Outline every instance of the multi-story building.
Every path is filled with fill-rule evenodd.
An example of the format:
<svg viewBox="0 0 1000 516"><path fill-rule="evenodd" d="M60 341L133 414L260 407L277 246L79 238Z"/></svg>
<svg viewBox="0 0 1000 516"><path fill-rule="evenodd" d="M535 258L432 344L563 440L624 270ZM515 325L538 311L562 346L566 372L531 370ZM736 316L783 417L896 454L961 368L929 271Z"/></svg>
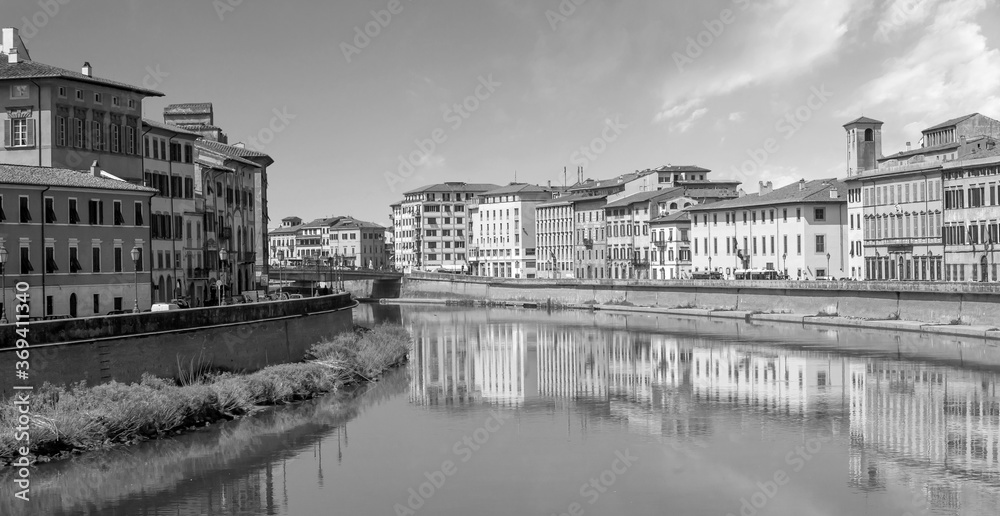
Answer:
<svg viewBox="0 0 1000 516"><path fill-rule="evenodd" d="M690 216L684 209L663 214L649 222L653 248L651 264L652 279L672 280L689 278L692 266L691 257L691 242L690 237L691 221Z"/></svg>
<svg viewBox="0 0 1000 516"><path fill-rule="evenodd" d="M203 153L217 157L222 156L238 162L251 162L253 173L248 179L240 181L240 187L248 192L248 204L252 203L254 210L243 215L252 215L253 219L246 223L253 228L252 237L248 242L248 257L253 260L250 272L250 278L245 284L247 288L261 289L266 288L270 262L268 257L270 250L267 235L269 219L267 194L268 180L268 167L274 164L274 160L267 154L258 150L252 149L241 143L229 145L228 138L215 123L212 103L200 103L198 104L175 104L166 107L163 115L166 123L200 134L202 138L196 146L196 157Z"/></svg>
<svg viewBox="0 0 1000 516"><path fill-rule="evenodd" d="M31 60L28 51L15 28L2 28L0 34L0 107L4 144L0 151L0 163L85 170L96 160L104 171L134 184L142 184L144 176L140 142L142 102L145 97L158 97L164 94L152 90L96 77L89 63L84 64L80 72L70 71Z"/></svg>
<svg viewBox="0 0 1000 516"><path fill-rule="evenodd" d="M962 156L958 160L946 163L942 167L945 210L943 234L945 273L945 279L953 281L998 282L998 268L996 260L996 246L1000 241L1000 162L1000 149L992 147Z"/></svg>
<svg viewBox="0 0 1000 516"><path fill-rule="evenodd" d="M302 225L302 218L291 216L283 219L280 227L269 230L268 234L271 265L272 268L284 267L290 264L295 259L296 241L296 235Z"/></svg>
<svg viewBox="0 0 1000 516"><path fill-rule="evenodd" d="M586 279L604 279L608 277L607 254L607 238L606 213L604 208L607 202L607 196L586 196L573 202L576 240L575 245L576 252L574 264L577 278Z"/></svg>
<svg viewBox="0 0 1000 516"><path fill-rule="evenodd" d="M857 279L884 280L939 280L964 281L965 269L947 266L945 256L946 240L964 246L964 235L943 236L944 215L951 202L960 203L958 198L946 200L943 190L942 166L961 156L993 146L1000 135L1000 122L979 114L972 114L945 122L924 130L921 148L911 148L887 157L882 156L881 139L882 121L862 117L845 125L849 146L848 166L849 204L848 220L850 249L853 254L851 262L851 276Z"/></svg>
<svg viewBox="0 0 1000 516"><path fill-rule="evenodd" d="M720 202L690 207L693 272L714 271L729 275L738 270L781 270L792 279L811 280L845 276L848 264L847 217L846 184L834 179L808 181L804 180L774 191L768 184L758 193Z"/></svg>
<svg viewBox="0 0 1000 516"><path fill-rule="evenodd" d="M204 200L195 198L195 185L194 144L201 135L171 125L144 119L142 136L144 181L145 185L156 189L158 193L152 200L150 220L152 253L150 257L153 281L154 300L162 302L185 297L192 306L203 306L204 298L197 295L208 291L208 276L205 272L203 241Z"/></svg>
<svg viewBox="0 0 1000 516"><path fill-rule="evenodd" d="M550 200L536 205L536 226L535 230L537 246L537 277L554 279L561 278L573 278L576 274L574 263L574 256L576 251L574 215L574 201L586 197L582 195L569 195Z"/></svg>
<svg viewBox="0 0 1000 516"><path fill-rule="evenodd" d="M685 183L708 182L707 178L711 171L697 166L679 166L667 165L658 168L624 174L612 179L595 181L591 179L584 180L581 175L578 182L567 190L571 194L581 194L593 196L602 195L610 196L609 201L617 200L617 195L622 197L638 193L680 186Z"/></svg>
<svg viewBox="0 0 1000 516"><path fill-rule="evenodd" d="M393 218L394 230L396 267L404 271L417 270L433 271L446 270L457 272L469 270L470 221L468 214L468 204L477 196L499 187L492 184L469 184L462 182L449 182L422 187L405 193L398 212Z"/></svg>
<svg viewBox="0 0 1000 516"><path fill-rule="evenodd" d="M546 187L521 183L511 183L510 185L484 192L478 200L478 210L474 222L474 245L478 247L478 275L491 277L522 278L535 278L537 267L536 224L536 206L552 199L554 191Z"/></svg>
<svg viewBox="0 0 1000 516"><path fill-rule="evenodd" d="M151 303L149 206L154 190L117 179L95 166L89 172L43 167L0 164L0 245L7 253L6 271L7 285L5 313L7 321L14 321L14 280L29 284L31 318L62 314L77 317L103 315L115 310L149 309ZM133 263L133 249L139 256Z"/></svg>

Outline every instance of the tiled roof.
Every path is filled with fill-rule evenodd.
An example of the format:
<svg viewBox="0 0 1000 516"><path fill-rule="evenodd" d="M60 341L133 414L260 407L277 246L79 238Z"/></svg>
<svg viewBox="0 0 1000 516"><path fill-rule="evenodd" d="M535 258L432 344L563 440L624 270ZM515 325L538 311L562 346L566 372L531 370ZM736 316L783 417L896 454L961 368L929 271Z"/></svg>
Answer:
<svg viewBox="0 0 1000 516"><path fill-rule="evenodd" d="M582 183L578 183L569 188L570 191L588 190L606 188L624 184L649 175L653 174L653 171L647 170L647 171L628 173L612 179L604 180L589 180Z"/></svg>
<svg viewBox="0 0 1000 516"><path fill-rule="evenodd" d="M269 230L268 233L269 235L284 234L293 234L297 232L302 226L301 224L296 226L281 226L277 228Z"/></svg>
<svg viewBox="0 0 1000 516"><path fill-rule="evenodd" d="M511 183L509 185L490 190L482 194L484 196L490 196L517 193L548 193L554 191L550 188L524 183Z"/></svg>
<svg viewBox="0 0 1000 516"><path fill-rule="evenodd" d="M676 187L661 190L641 192L607 204L604 208L619 208L642 202L648 202L654 199L680 197L685 193L683 188Z"/></svg>
<svg viewBox="0 0 1000 516"><path fill-rule="evenodd" d="M957 149L960 146L958 142L948 143L930 147L923 147L906 151L902 151L892 155L879 158L878 161L884 161L911 157L919 155L934 153L941 151Z"/></svg>
<svg viewBox="0 0 1000 516"><path fill-rule="evenodd" d="M655 218L650 221L651 224L656 223L684 222L690 222L690 216L688 212L681 210L683 211L678 211L671 214Z"/></svg>
<svg viewBox="0 0 1000 516"><path fill-rule="evenodd" d="M413 190L404 193L404 195L429 192L465 192L480 193L499 188L499 185L484 183L472 183L450 182L429 185Z"/></svg>
<svg viewBox="0 0 1000 516"><path fill-rule="evenodd" d="M213 103L181 103L168 105L164 110L164 114L170 115L179 114L209 114L213 113Z"/></svg>
<svg viewBox="0 0 1000 516"><path fill-rule="evenodd" d="M10 184L40 186L49 186L130 191L144 193L156 193L154 189L118 180L94 177L88 170L86 172L55 168L0 164L0 184Z"/></svg>
<svg viewBox="0 0 1000 516"><path fill-rule="evenodd" d="M540 208L563 205L574 204L578 202L585 202L597 200L606 199L607 195L592 196L585 194L573 194L571 195L567 195L550 200L536 205L536 209Z"/></svg>
<svg viewBox="0 0 1000 516"><path fill-rule="evenodd" d="M216 130L221 131L221 128L217 126L206 124L183 124L184 127L190 130L195 131L214 131Z"/></svg>
<svg viewBox="0 0 1000 516"><path fill-rule="evenodd" d="M881 121L877 120L864 116L862 116L845 124L844 123L844 127L855 124L885 124Z"/></svg>
<svg viewBox="0 0 1000 516"><path fill-rule="evenodd" d="M246 148L245 146L224 144L209 140L203 140L198 143L204 148L227 155L246 159L261 158L271 159L271 157L265 153Z"/></svg>
<svg viewBox="0 0 1000 516"><path fill-rule="evenodd" d="M19 79L33 79L56 78L68 79L86 83L121 89L142 94L147 96L162 97L164 93L111 80L94 77L89 77L80 73L33 61L23 61L16 63L9 63L6 54L0 54L0 80Z"/></svg>
<svg viewBox="0 0 1000 516"><path fill-rule="evenodd" d="M959 117L949 120L928 128L922 131L922 133L926 133L936 131L936 130L954 126L968 119L978 115L980 113L974 113Z"/></svg>
<svg viewBox="0 0 1000 516"><path fill-rule="evenodd" d="M234 153L230 153L225 150L226 145L218 146L214 146L204 145L207 143L215 143L204 140L198 140L195 145L196 149L216 155L226 159L235 161L255 167L260 168L260 164L245 158L239 156Z"/></svg>
<svg viewBox="0 0 1000 516"><path fill-rule="evenodd" d="M150 119L142 118L143 124L152 128L173 132L178 134L192 136L200 138L202 135L182 128L172 124L167 124Z"/></svg>
<svg viewBox="0 0 1000 516"><path fill-rule="evenodd" d="M375 223L359 220L349 216L339 216L335 217L321 218L299 226L301 228L308 228L329 227L335 229L385 229L384 226Z"/></svg>
<svg viewBox="0 0 1000 516"><path fill-rule="evenodd" d="M836 179L822 179L805 182L797 182L764 195L750 194L743 197L709 204L693 206L688 209L691 211L710 211L759 206L771 206L783 204L814 203L846 203L848 188L846 184ZM840 196L836 199L832 199L829 192L833 189L837 189Z"/></svg>
<svg viewBox="0 0 1000 516"><path fill-rule="evenodd" d="M651 170L658 172L711 172L711 170L696 166L691 165L691 166L686 165L678 166L668 165Z"/></svg>
<svg viewBox="0 0 1000 516"><path fill-rule="evenodd" d="M944 168L953 168L952 163L960 163L962 161L975 160L1000 156L1000 147L995 147L991 149L973 149L965 154L959 156L957 161L950 162L950 164L944 165Z"/></svg>

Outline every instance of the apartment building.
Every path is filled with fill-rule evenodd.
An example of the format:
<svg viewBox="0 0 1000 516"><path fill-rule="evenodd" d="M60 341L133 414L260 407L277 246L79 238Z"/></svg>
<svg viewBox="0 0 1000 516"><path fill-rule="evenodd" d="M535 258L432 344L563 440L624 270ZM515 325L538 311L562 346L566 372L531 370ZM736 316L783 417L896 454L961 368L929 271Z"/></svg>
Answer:
<svg viewBox="0 0 1000 516"><path fill-rule="evenodd" d="M394 229L396 267L404 271L417 270L431 271L446 270L455 272L470 271L470 262L471 222L468 208L471 201L487 191L497 189L498 185L477 183L447 182L423 187L404 193L404 198L393 219Z"/></svg>
<svg viewBox="0 0 1000 516"><path fill-rule="evenodd" d="M577 199L573 203L576 240L575 245L576 252L574 262L577 278L584 279L604 279L608 278L607 227L606 212L604 208L607 203L607 196L587 196Z"/></svg>
<svg viewBox="0 0 1000 516"><path fill-rule="evenodd" d="M291 216L282 219L282 223L279 227L269 230L268 234L269 246L270 251L269 256L272 268L282 267L287 265L295 259L296 241L296 236L303 223L302 218Z"/></svg>
<svg viewBox="0 0 1000 516"><path fill-rule="evenodd" d="M942 166L944 206L943 234L945 279L949 281L998 282L997 250L996 246L1000 241L1000 170L1000 149L992 147L972 152Z"/></svg>
<svg viewBox="0 0 1000 516"><path fill-rule="evenodd" d="M536 206L536 226L535 230L537 246L537 277L551 279L576 277L574 256L576 252L574 201L587 197L580 195L569 195L541 203Z"/></svg>
<svg viewBox="0 0 1000 516"><path fill-rule="evenodd" d="M8 321L15 321L14 300L16 280L30 284L30 317L37 318L53 315L80 317L103 315L114 310L150 309L151 298L149 206L155 190L123 181L103 171L95 164L89 172L45 167L0 164L0 246L7 252L6 273L5 314ZM132 261L132 250L137 252L138 260Z"/></svg>
<svg viewBox="0 0 1000 516"><path fill-rule="evenodd" d="M537 273L536 206L553 199L553 190L547 187L512 182L510 185L484 192L478 200L478 206L473 223L473 240L476 252L476 271L480 276L515 278L535 278Z"/></svg>
<svg viewBox="0 0 1000 516"><path fill-rule="evenodd" d="M653 249L651 264L651 279L660 280L689 279L692 269L690 228L691 230L691 216L683 209L663 214L649 221Z"/></svg>
<svg viewBox="0 0 1000 516"><path fill-rule="evenodd" d="M810 181L801 181L776 190L766 183L760 192L725 201L687 208L691 215L692 261L693 272L714 271L730 276L737 270L779 270L793 279L808 280L844 277L847 273L849 251L848 238L846 184L833 178Z"/></svg>
<svg viewBox="0 0 1000 516"><path fill-rule="evenodd" d="M321 264L339 267L364 268L384 268L387 264L387 257L385 235L385 227L371 222L362 221L348 216L337 216L317 220L297 227L295 234L295 257L302 265Z"/></svg>

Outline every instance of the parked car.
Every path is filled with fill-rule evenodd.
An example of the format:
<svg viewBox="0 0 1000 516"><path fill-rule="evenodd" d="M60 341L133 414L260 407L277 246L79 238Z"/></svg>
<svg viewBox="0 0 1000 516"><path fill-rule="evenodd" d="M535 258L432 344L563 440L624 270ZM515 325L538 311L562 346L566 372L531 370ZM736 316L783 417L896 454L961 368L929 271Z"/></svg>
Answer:
<svg viewBox="0 0 1000 516"><path fill-rule="evenodd" d="M704 272L696 272L692 274L692 279L701 280L719 280L723 279L723 273L716 271L706 271Z"/></svg>
<svg viewBox="0 0 1000 516"><path fill-rule="evenodd" d="M152 305L151 310L153 312L172 311L181 309L181 307L174 303L156 303Z"/></svg>
<svg viewBox="0 0 1000 516"><path fill-rule="evenodd" d="M303 295L299 294L290 294L288 297L288 299L302 299L304 298Z"/></svg>
<svg viewBox="0 0 1000 516"><path fill-rule="evenodd" d="M123 315L130 312L127 312L123 310L111 310L113 311L109 311L106 315L110 316L113 315Z"/></svg>
<svg viewBox="0 0 1000 516"><path fill-rule="evenodd" d="M42 318L42 320L46 321L55 320L61 320L73 318L69 315L47 315Z"/></svg>
<svg viewBox="0 0 1000 516"><path fill-rule="evenodd" d="M191 306L186 299L181 298L171 299L170 303L175 304L181 309L186 309L191 308Z"/></svg>

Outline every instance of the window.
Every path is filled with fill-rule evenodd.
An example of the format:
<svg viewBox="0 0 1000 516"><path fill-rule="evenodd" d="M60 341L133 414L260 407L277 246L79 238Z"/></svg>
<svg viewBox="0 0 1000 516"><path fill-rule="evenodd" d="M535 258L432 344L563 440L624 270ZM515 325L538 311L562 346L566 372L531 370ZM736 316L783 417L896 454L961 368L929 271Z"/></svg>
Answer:
<svg viewBox="0 0 1000 516"><path fill-rule="evenodd" d="M815 208L814 211L814 220L817 221L825 221L825 208Z"/></svg>
<svg viewBox="0 0 1000 516"><path fill-rule="evenodd" d="M120 133L120 126L112 124L110 127L111 152L116 153L120 153L121 149L120 142L121 144Z"/></svg>
<svg viewBox="0 0 1000 516"><path fill-rule="evenodd" d="M29 274L34 271L33 267L30 261L30 251L29 247L25 246L20 248L20 272L23 276Z"/></svg>
<svg viewBox="0 0 1000 516"><path fill-rule="evenodd" d="M44 199L45 205L45 220L47 224L51 224L57 222L57 220L54 208L54 198L48 197Z"/></svg>
<svg viewBox="0 0 1000 516"><path fill-rule="evenodd" d="M143 213L143 206L141 202L134 202L134 226L144 226Z"/></svg>
<svg viewBox="0 0 1000 516"><path fill-rule="evenodd" d="M67 96L67 91L66 87L62 86L61 86L59 87L58 88L58 94L59 98L66 98Z"/></svg>
<svg viewBox="0 0 1000 516"><path fill-rule="evenodd" d="M120 107L120 98L116 96L113 96L112 99L112 106L116 107Z"/></svg>
<svg viewBox="0 0 1000 516"><path fill-rule="evenodd" d="M4 196L0 195L0 222L2 222L6 221L6 215L3 208L3 197Z"/></svg>
<svg viewBox="0 0 1000 516"><path fill-rule="evenodd" d="M120 226L125 224L125 220L122 211L122 205L121 201L113 201L114 221L114 225Z"/></svg>
<svg viewBox="0 0 1000 516"><path fill-rule="evenodd" d="M93 297L93 311L95 315L101 314L100 313L100 295L98 294L94 294Z"/></svg>
<svg viewBox="0 0 1000 516"><path fill-rule="evenodd" d="M802 253L802 237L801 235L797 235L797 255L801 255Z"/></svg>
<svg viewBox="0 0 1000 516"><path fill-rule="evenodd" d="M5 129L5 148L16 148L33 147L35 144L35 120L24 118L22 119L13 119L4 121Z"/></svg>
<svg viewBox="0 0 1000 516"><path fill-rule="evenodd" d="M29 88L27 84L15 84L11 86L10 99L26 99L30 97Z"/></svg>
<svg viewBox="0 0 1000 516"><path fill-rule="evenodd" d="M57 145L62 146L67 146L67 135L67 121L65 117L57 116Z"/></svg>
<svg viewBox="0 0 1000 516"><path fill-rule="evenodd" d="M132 110L135 109L136 105L135 100L133 99L129 99L128 102L128 109Z"/></svg>
<svg viewBox="0 0 1000 516"><path fill-rule="evenodd" d="M69 248L70 272L75 274L82 270L82 267L78 259L78 248L74 246Z"/></svg>
<svg viewBox="0 0 1000 516"><path fill-rule="evenodd" d="M75 99L78 101L83 101L84 99L84 94L83 90L76 90L75 93Z"/></svg>
<svg viewBox="0 0 1000 516"><path fill-rule="evenodd" d="M103 100L103 98L101 93L96 93L95 91L94 98L94 103L98 104L102 104Z"/></svg>
<svg viewBox="0 0 1000 516"><path fill-rule="evenodd" d="M101 249L98 245L92 248L92 271L96 273L101 272Z"/></svg>
<svg viewBox="0 0 1000 516"><path fill-rule="evenodd" d="M46 261L46 270L49 275L59 270L56 263L55 256L55 252L54 247L46 247L45 251Z"/></svg>
<svg viewBox="0 0 1000 516"><path fill-rule="evenodd" d="M104 142L103 141L103 130L101 122L97 120L92 120L91 124L92 150L102 150Z"/></svg>
<svg viewBox="0 0 1000 516"><path fill-rule="evenodd" d="M796 211L796 221L801 221L801 208L797 208Z"/></svg>
<svg viewBox="0 0 1000 516"><path fill-rule="evenodd" d="M816 253L820 254L826 252L825 239L825 235L816 235Z"/></svg>
<svg viewBox="0 0 1000 516"><path fill-rule="evenodd" d="M123 272L123 251L121 247L114 247L114 272Z"/></svg>
<svg viewBox="0 0 1000 516"><path fill-rule="evenodd" d="M125 152L130 155L136 155L135 138L135 128L127 125L126 130L126 145Z"/></svg>
<svg viewBox="0 0 1000 516"><path fill-rule="evenodd" d="M25 196L19 197L20 219L20 223L27 223L32 221L29 206L29 198Z"/></svg>

